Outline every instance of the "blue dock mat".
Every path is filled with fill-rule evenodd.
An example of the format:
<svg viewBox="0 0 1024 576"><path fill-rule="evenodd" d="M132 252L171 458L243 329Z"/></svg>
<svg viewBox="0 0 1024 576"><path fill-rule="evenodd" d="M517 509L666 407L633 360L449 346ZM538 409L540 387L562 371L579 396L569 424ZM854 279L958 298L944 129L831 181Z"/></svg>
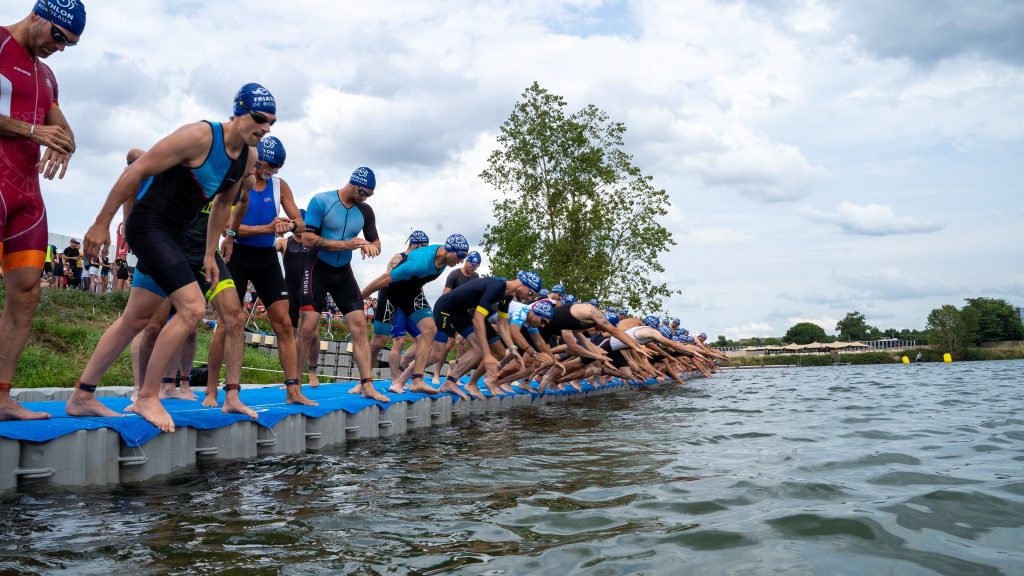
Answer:
<svg viewBox="0 0 1024 576"><path fill-rule="evenodd" d="M0 421L0 437L21 441L44 442L81 430L111 428L118 432L127 446L141 446L161 433L158 429L140 416L129 413L122 417L70 417L65 413L65 401L22 402L27 409L51 414L50 420L28 421ZM302 414L308 417L317 418L339 410L354 414L369 406L377 405L386 410L390 404L364 398L347 392L356 382L330 383L314 388L303 386L303 393L312 400L319 402L318 406L284 404L285 391L276 386L241 390L241 400L258 414L257 424L270 428L291 414ZM240 421L253 421L248 416L224 413L218 408L200 406L204 393L197 392L200 401L170 400L161 401L178 427L189 427L206 430L224 427ZM455 403L461 399L450 392L432 395L408 392L397 394L387 391L390 381L377 381L374 386L394 402L413 402L426 398L452 397ZM100 397L100 401L115 412L121 413L131 403L128 398ZM534 398L539 396L537 382L531 382L529 389L513 386L518 394L529 394ZM574 388L562 391L548 390L546 394L563 395L580 394ZM598 389L586 382L582 388L587 391ZM492 396L486 387L480 387L485 398ZM219 391L218 403L223 405L224 391ZM501 397L510 397L516 394L506 394ZM603 388L616 386L611 383Z"/></svg>

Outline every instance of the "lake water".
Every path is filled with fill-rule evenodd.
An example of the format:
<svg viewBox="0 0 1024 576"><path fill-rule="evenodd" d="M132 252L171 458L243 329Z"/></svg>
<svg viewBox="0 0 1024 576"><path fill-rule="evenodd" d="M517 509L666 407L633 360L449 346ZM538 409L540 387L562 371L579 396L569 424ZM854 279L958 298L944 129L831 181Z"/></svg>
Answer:
<svg viewBox="0 0 1024 576"><path fill-rule="evenodd" d="M661 387L531 409L393 439L356 443L343 450L201 468L174 480L112 490L52 493L33 487L0 500L0 572L63 574L450 574L825 574L829 575L1024 574L1024 361L728 371L683 387Z"/></svg>

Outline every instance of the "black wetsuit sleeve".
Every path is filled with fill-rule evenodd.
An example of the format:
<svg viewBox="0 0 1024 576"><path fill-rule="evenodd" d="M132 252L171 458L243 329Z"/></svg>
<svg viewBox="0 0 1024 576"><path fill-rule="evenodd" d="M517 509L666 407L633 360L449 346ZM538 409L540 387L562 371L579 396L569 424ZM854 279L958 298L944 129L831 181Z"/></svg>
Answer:
<svg viewBox="0 0 1024 576"><path fill-rule="evenodd" d="M379 236L376 226L375 215L371 207L363 203L358 203L357 205L363 216L364 222L363 231L364 239L368 242L373 242L379 240Z"/></svg>
<svg viewBox="0 0 1024 576"><path fill-rule="evenodd" d="M490 279L496 281L489 282L486 288L483 292L478 302L478 306L490 310L504 298L505 284L504 280L494 279Z"/></svg>

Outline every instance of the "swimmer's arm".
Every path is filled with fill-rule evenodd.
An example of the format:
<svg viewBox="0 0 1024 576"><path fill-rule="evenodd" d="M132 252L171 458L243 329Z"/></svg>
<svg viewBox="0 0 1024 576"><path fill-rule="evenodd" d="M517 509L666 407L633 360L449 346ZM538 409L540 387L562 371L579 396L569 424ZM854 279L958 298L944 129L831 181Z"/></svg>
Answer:
<svg viewBox="0 0 1024 576"><path fill-rule="evenodd" d="M482 309L479 307L473 312L472 322L474 330L472 336L475 345L479 347L485 359L489 357L493 360L493 356L490 351L490 347L487 341L486 330L486 319L489 313L486 309Z"/></svg>
<svg viewBox="0 0 1024 576"><path fill-rule="evenodd" d="M358 237L348 240L332 240L321 237L317 232L313 232L309 227L302 234L302 242L305 247L309 249L332 251L349 251L354 250L368 244L365 239Z"/></svg>
<svg viewBox="0 0 1024 576"><path fill-rule="evenodd" d="M537 350L541 353L545 353L550 355L552 352L546 341L544 339L539 332L537 333L531 333L531 337L533 341L534 347Z"/></svg>
<svg viewBox="0 0 1024 576"><path fill-rule="evenodd" d="M279 178L280 186L280 198L281 206L288 218L294 222L295 228L291 231L302 234L305 230L305 223L299 213L298 208L294 200L293 192L287 182Z"/></svg>
<svg viewBox="0 0 1024 576"><path fill-rule="evenodd" d="M385 272L385 273L377 277L361 290L361 298L364 300L374 293L387 286L391 283L391 276L389 272Z"/></svg>
<svg viewBox="0 0 1024 576"><path fill-rule="evenodd" d="M226 228L226 222L230 216L231 202L227 194L220 194L214 198L211 206L207 229L206 256L212 256L218 246L220 237Z"/></svg>
<svg viewBox="0 0 1024 576"><path fill-rule="evenodd" d="M73 154L76 150L75 137L73 131L59 107L55 106L51 106L44 119L44 125L49 126L57 126L65 130L70 138L71 142L70 148L65 152L69 155Z"/></svg>
<svg viewBox="0 0 1024 576"><path fill-rule="evenodd" d="M212 132L208 124L202 123L194 123L180 128L158 142L140 157L122 173L112 188L96 219L96 223L108 227L118 208L137 193L143 180L175 166L204 159L212 142Z"/></svg>

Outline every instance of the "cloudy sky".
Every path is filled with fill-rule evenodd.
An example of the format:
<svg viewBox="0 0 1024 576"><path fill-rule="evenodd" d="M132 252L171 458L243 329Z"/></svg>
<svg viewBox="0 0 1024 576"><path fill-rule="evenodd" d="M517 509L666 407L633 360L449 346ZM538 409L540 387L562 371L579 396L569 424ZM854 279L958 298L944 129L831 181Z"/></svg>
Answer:
<svg viewBox="0 0 1024 576"><path fill-rule="evenodd" d="M90 0L88 26L80 45L48 59L61 85L62 107L76 132L79 151L64 182L43 183L52 232L79 235L89 226L121 168L127 148L148 146L184 122L228 118L233 94L244 82L259 81L279 99L277 134L289 152L283 176L304 204L313 193L337 187L358 164L374 167L380 184L373 201L387 254L398 250L410 229L423 228L436 240L456 230L478 243L497 194L478 179L502 122L532 81L566 98L572 110L594 103L628 126L627 146L637 165L671 195L673 206L665 222L679 244L663 256L669 285L682 291L665 306L689 328L727 336L780 335L796 321L812 320L832 332L836 321L856 309L881 328L922 328L931 308L975 296L1000 297L1024 306L1022 175L1024 160L1024 3L989 0L819 1L635 1L566 0L357 2L311 1ZM14 23L30 11L32 0L9 0L0 9L0 22ZM355 263L362 281L381 273L386 260Z"/></svg>

